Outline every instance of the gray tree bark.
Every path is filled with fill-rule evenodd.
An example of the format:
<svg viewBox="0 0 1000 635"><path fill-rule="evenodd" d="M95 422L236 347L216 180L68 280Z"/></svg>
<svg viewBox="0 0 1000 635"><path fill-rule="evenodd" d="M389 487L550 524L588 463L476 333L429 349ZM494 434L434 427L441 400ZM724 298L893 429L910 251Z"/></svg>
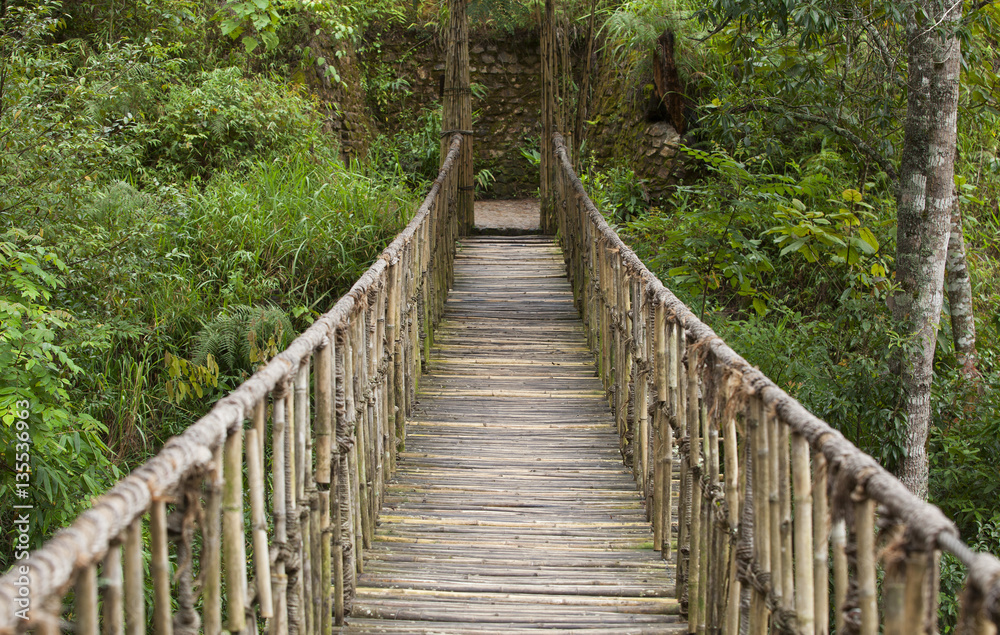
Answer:
<svg viewBox="0 0 1000 635"><path fill-rule="evenodd" d="M952 331L957 361L963 374L967 379L976 380L980 377L977 367L976 334L973 309L971 281L967 265L961 210L956 194L952 209L950 223L950 234L946 267L946 289L950 306Z"/></svg>
<svg viewBox="0 0 1000 635"><path fill-rule="evenodd" d="M898 470L900 479L916 495L927 498L928 466L926 448L931 413L930 402L936 336L943 304L943 286L953 198L960 59L960 44L954 33L962 8L960 0L916 0L909 10L907 23L908 99L897 206L898 217L896 275L900 288L894 299L893 315L908 343L899 363L907 417L906 454Z"/></svg>

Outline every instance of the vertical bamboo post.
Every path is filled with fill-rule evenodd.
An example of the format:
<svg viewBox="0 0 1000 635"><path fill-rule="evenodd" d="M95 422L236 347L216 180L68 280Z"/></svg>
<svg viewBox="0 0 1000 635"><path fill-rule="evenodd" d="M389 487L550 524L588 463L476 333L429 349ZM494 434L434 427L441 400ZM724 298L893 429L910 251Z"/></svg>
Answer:
<svg viewBox="0 0 1000 635"><path fill-rule="evenodd" d="M740 511L739 485L740 477L737 433L735 417L727 417L724 441L725 464L724 475L728 513L727 517L729 536L735 536L739 525ZM725 602L725 635L737 635L739 628L741 583L737 576L737 550L729 548L727 580L728 595ZM729 540L727 535L725 543L728 547Z"/></svg>
<svg viewBox="0 0 1000 635"><path fill-rule="evenodd" d="M130 523L125 534L124 559L124 586L126 631L127 635L144 635L146 625L144 588L144 565L142 531L142 516ZM202 567L206 567L205 590L205 623L207 628L210 602L208 573L210 566L203 561ZM210 504L206 512L206 531L212 520ZM215 509L216 528L218 526L218 505ZM212 462L217 466L221 467L221 462ZM207 534L204 541L208 543ZM203 558L205 553L203 548Z"/></svg>
<svg viewBox="0 0 1000 635"><path fill-rule="evenodd" d="M306 448L310 432L309 391L310 359L307 355L301 362L295 376L294 385L295 400L294 413L295 422L294 426L295 434L295 461L294 465L296 486L295 493L296 501L304 501L309 463Z"/></svg>
<svg viewBox="0 0 1000 635"><path fill-rule="evenodd" d="M226 576L227 618L227 629L232 632L242 631L246 626L246 557L243 524L243 508L242 449L243 433L241 426L226 437L224 449L223 518L223 538L222 545Z"/></svg>
<svg viewBox="0 0 1000 635"><path fill-rule="evenodd" d="M151 558L150 571L153 583L154 595L153 618L154 634L159 635L172 635L172 616L170 566L168 550L166 501L161 498L156 498L152 501L150 513Z"/></svg>
<svg viewBox="0 0 1000 635"><path fill-rule="evenodd" d="M770 451L770 428L764 404L758 395L751 399L751 415L756 423L755 440L756 452L753 465L754 509L754 535L755 554L762 572L770 577L772 559L771 549L772 541L770 491L771 462ZM754 628L752 635L762 635L768 632L768 625L766 599L761 593L756 592L752 600L752 607Z"/></svg>
<svg viewBox="0 0 1000 635"><path fill-rule="evenodd" d="M331 495L331 490L319 490L320 527L321 535L321 550L320 554L323 565L321 572L321 578L322 600L319 607L321 618L319 632L323 635L331 635L333 626L333 603L331 595L333 588L333 573L332 560L334 554L331 542L331 503L335 504L335 499Z"/></svg>
<svg viewBox="0 0 1000 635"><path fill-rule="evenodd" d="M667 344L669 353L667 357L667 400L669 404L669 411L664 418L661 458L663 466L662 471L664 476L663 487L663 502L661 510L665 549L663 555L668 560L671 556L672 514L672 498L674 427L684 417L683 404L683 393L679 380L682 374L684 335L679 324L675 320L666 324L669 334Z"/></svg>
<svg viewBox="0 0 1000 635"><path fill-rule="evenodd" d="M705 633L711 624L709 612L711 608L710 598L714 590L713 585L717 560L717 556L721 551L717 544L717 530L714 521L714 508L703 499L702 512L701 567L699 586L699 616L698 633ZM700 401L700 419L702 430L703 447L709 487L713 488L718 484L719 476L718 423L709 419L708 405L703 395Z"/></svg>
<svg viewBox="0 0 1000 635"><path fill-rule="evenodd" d="M846 553L846 522L842 517L833 522L831 533L831 541L833 556L834 580L834 605L835 633L843 633L844 623L844 610L848 587L848 563Z"/></svg>
<svg viewBox="0 0 1000 635"><path fill-rule="evenodd" d="M246 450L248 486L250 490L251 506L251 517L254 553L254 561L257 598L259 604L261 617L267 619L273 618L273 608L271 590L271 578L265 509L263 465L260 460L261 446L258 430L250 427L246 433Z"/></svg>
<svg viewBox="0 0 1000 635"><path fill-rule="evenodd" d="M855 503L855 527L857 550L858 603L861 613L861 624L860 635L877 635L879 628L876 589L875 526L875 501L867 497L863 500Z"/></svg>
<svg viewBox="0 0 1000 635"><path fill-rule="evenodd" d="M252 420L252 426L257 432L257 437L259 444L260 456L260 466L265 465L265 456L264 447L267 436L267 408L266 399L262 399L256 403L253 411Z"/></svg>
<svg viewBox="0 0 1000 635"><path fill-rule="evenodd" d="M97 568L96 564L90 564L78 572L75 587L76 632L85 635L99 635Z"/></svg>
<svg viewBox="0 0 1000 635"><path fill-rule="evenodd" d="M791 505L791 496L790 437L790 427L782 421L778 421L779 477L779 492L781 519L781 560L784 607L789 608L796 606L795 600L796 590L793 568L793 527Z"/></svg>
<svg viewBox="0 0 1000 635"><path fill-rule="evenodd" d="M272 592L273 616L269 632L276 634L288 633L288 618L287 579L285 558L280 551L287 543L286 488L286 411L285 386L281 385L274 393L272 413L272 513L274 528L274 545L279 553L272 578L273 587Z"/></svg>
<svg viewBox="0 0 1000 635"><path fill-rule="evenodd" d="M813 570L814 576L814 622L816 635L829 635L829 563L828 559L830 523L828 499L827 495L828 473L826 457L822 452L815 452L813 456L813 504L814 556Z"/></svg>
<svg viewBox="0 0 1000 635"><path fill-rule="evenodd" d="M802 635L813 635L815 627L814 563L813 500L813 492L810 474L810 454L808 442L804 436L794 432L791 436L791 464L795 501L794 518L795 590L794 594L798 628Z"/></svg>
<svg viewBox="0 0 1000 635"><path fill-rule="evenodd" d="M473 170L472 121L471 90L468 43L468 24L466 10L468 0L449 0L449 27L446 38L445 81L442 103L443 118L442 122L441 159L442 164L448 151L452 134L458 132L463 134L457 165L452 168L452 181L457 184L456 211L458 235L468 235L472 231L474 210L473 197ZM447 204L448 193L443 191L441 195Z"/></svg>
<svg viewBox="0 0 1000 635"><path fill-rule="evenodd" d="M334 413L334 388L333 365L335 346L335 335L331 332L328 337L328 342L316 352L314 377L316 401L316 471L315 478L318 490L320 517L320 559L321 599L319 607L321 618L320 631L325 635L332 632L331 614L332 610L331 594L332 576L330 525L331 490L333 453L332 448L334 433L333 425Z"/></svg>
<svg viewBox="0 0 1000 635"><path fill-rule="evenodd" d="M938 581L937 568L938 553L928 553L924 551L913 551L906 558L905 564L906 576L904 595L903 621L902 630L903 634L915 634L922 635L935 632L934 624L937 618Z"/></svg>
<svg viewBox="0 0 1000 635"><path fill-rule="evenodd" d="M122 547L117 544L111 547L103 560L102 569L102 576L105 581L104 590L102 594L103 602L103 634L108 635L124 635L123 573L122 562Z"/></svg>
<svg viewBox="0 0 1000 635"><path fill-rule="evenodd" d="M766 427L768 434L769 461L767 465L768 477L766 481L768 485L769 520L770 560L770 568L772 588L772 592L779 605L784 606L783 592L784 588L782 557L782 543L781 494L782 484L780 480L780 467L782 453L779 443L780 434L779 428L783 425L773 416L766 414Z"/></svg>
<svg viewBox="0 0 1000 635"><path fill-rule="evenodd" d="M556 89L555 66L555 33L554 0L545 0L540 40L541 49L540 60L542 92L541 117L542 121L540 193L541 197L541 229L543 233L550 234L555 233L555 224L553 198L553 176L555 172L555 157L552 146L552 136L555 131L555 99Z"/></svg>
<svg viewBox="0 0 1000 635"><path fill-rule="evenodd" d="M664 558L669 558L669 517L665 530L663 509L665 500L664 483L669 483L669 474L665 475L665 432L670 427L663 414L668 395L667 391L669 364L667 357L668 341L672 344L672 337L668 337L665 310L661 303L657 302L654 309L654 320L653 337L654 347L653 368L655 385L656 405L654 424L655 435L654 456L654 484L653 515L654 549L659 550ZM673 335L672 327L669 335ZM668 545L664 549L664 542Z"/></svg>
<svg viewBox="0 0 1000 635"><path fill-rule="evenodd" d="M696 356L689 354L687 374L688 384L688 408L689 468L691 496L690 526L689 531L690 550L687 573L688 579L688 609L689 633L697 633L701 618L700 610L701 566L701 554L703 541L702 518L702 483L700 415Z"/></svg>
<svg viewBox="0 0 1000 635"><path fill-rule="evenodd" d="M316 397L316 465L315 480L318 486L329 486L331 477L332 435L333 404L332 395L333 388L332 371L333 350L335 346L333 337L328 337L328 342L317 351L315 355L314 389Z"/></svg>

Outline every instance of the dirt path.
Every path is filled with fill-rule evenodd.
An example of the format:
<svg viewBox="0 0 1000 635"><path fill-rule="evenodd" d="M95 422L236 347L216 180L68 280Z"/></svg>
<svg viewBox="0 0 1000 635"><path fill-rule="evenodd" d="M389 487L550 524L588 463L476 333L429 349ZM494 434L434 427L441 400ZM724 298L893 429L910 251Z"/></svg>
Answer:
<svg viewBox="0 0 1000 635"><path fill-rule="evenodd" d="M480 229L491 230L499 229L536 230L540 229L539 206L539 199L519 199L517 200L487 200L475 202L475 227Z"/></svg>

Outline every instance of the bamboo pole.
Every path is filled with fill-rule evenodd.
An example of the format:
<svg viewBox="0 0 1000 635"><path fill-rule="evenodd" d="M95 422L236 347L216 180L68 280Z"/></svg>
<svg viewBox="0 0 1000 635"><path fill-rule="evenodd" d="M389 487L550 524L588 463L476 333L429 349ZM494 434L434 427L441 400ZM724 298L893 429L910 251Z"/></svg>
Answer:
<svg viewBox="0 0 1000 635"><path fill-rule="evenodd" d="M316 359L314 376L316 401L316 463L315 482L321 486L328 486L331 479L332 434L333 407L332 390L333 392L332 365L333 353L335 345L334 340L330 336L329 343L318 350L315 354Z"/></svg>
<svg viewBox="0 0 1000 635"><path fill-rule="evenodd" d="M295 376L294 384L295 400L294 412L295 448L295 490L297 502L305 499L309 462L306 447L310 432L309 391L310 359L307 355L301 362Z"/></svg>
<svg viewBox="0 0 1000 635"><path fill-rule="evenodd" d="M446 37L445 80L442 102L442 121L441 160L442 164L448 152L452 133L461 132L463 136L457 165L449 176L457 185L455 225L459 235L467 235L471 233L474 218L473 195L473 160L471 131L472 125L471 89L468 44L468 25L466 8L468 0L449 0L449 26ZM442 190L443 197L447 203L447 193Z"/></svg>
<svg viewBox="0 0 1000 635"><path fill-rule="evenodd" d="M794 484L795 508L794 527L795 579L795 608L797 616L797 624L801 635L812 635L815 631L815 603L814 586L815 576L813 567L815 560L813 522L813 492L810 474L809 445L804 436L795 432L791 437L791 465Z"/></svg>
<svg viewBox="0 0 1000 635"><path fill-rule="evenodd" d="M718 552L716 524L713 522L714 510L707 500L701 500L702 516L701 524L703 535L701 541L701 569L699 582L698 633L705 633L710 623L710 597L712 588L710 584L715 573L716 556ZM708 405L703 397L699 402L704 456L707 469L708 484L710 488L717 486L719 475L718 442L718 429L716 424L708 418ZM703 490L701 495L706 498L707 491Z"/></svg>
<svg viewBox="0 0 1000 635"><path fill-rule="evenodd" d="M792 608L796 606L795 593L796 588L793 567L793 527L791 507L792 503L790 453L790 427L782 421L778 423L779 491L781 518L781 558L783 602L784 608Z"/></svg>
<svg viewBox="0 0 1000 635"><path fill-rule="evenodd" d="M698 388L697 365L695 356L689 354L688 365L688 400L689 474L691 481L691 513L689 533L690 549L687 574L688 578L688 609L689 633L696 633L701 622L700 605L702 536L702 491L701 470L700 414Z"/></svg>
<svg viewBox="0 0 1000 635"><path fill-rule="evenodd" d="M206 481L207 490L205 494L205 525L202 531L202 544L200 561L202 584L202 623L206 633L217 633L222 631L222 485L223 479L222 452L223 442L212 451L212 468L209 472ZM142 589L142 567L141 562L136 578L137 588ZM126 579L126 593L134 583ZM140 605L145 606L145 600L140 594L138 601Z"/></svg>
<svg viewBox="0 0 1000 635"><path fill-rule="evenodd" d="M845 618L844 612L848 586L848 565L846 553L846 524L844 519L840 518L833 523L831 533L831 540L833 556L834 580L834 605L835 633L843 632Z"/></svg>
<svg viewBox="0 0 1000 635"><path fill-rule="evenodd" d="M124 549L124 581L125 619L127 635L144 635L146 625L144 588L144 565L142 531L142 516L130 523L126 530ZM210 567L203 561L202 567L206 567L205 590L205 623L207 629L210 603L210 582L207 572ZM207 518L205 542L208 543L207 531L212 522L211 505L207 505L206 513ZM220 466L221 462L213 461L214 465ZM218 507L216 507L216 520L218 517Z"/></svg>
<svg viewBox="0 0 1000 635"><path fill-rule="evenodd" d="M172 635L171 592L170 567L168 550L166 502L163 498L152 500L150 513L151 559L150 569L153 585L154 594L153 615L153 627L155 635Z"/></svg>
<svg viewBox="0 0 1000 635"><path fill-rule="evenodd" d="M227 616L227 629L232 632L242 631L246 626L246 559L243 520L243 481L242 477L243 431L241 427L227 435L224 448L223 514L222 522L223 532L222 546L226 580Z"/></svg>
<svg viewBox="0 0 1000 635"><path fill-rule="evenodd" d="M903 613L902 634L933 634L936 630L938 592L936 588L938 580L936 562L937 554L929 554L923 551L913 551L906 557L905 566L906 575L903 602Z"/></svg>
<svg viewBox="0 0 1000 635"><path fill-rule="evenodd" d="M122 564L122 549L120 545L113 545L109 550L102 562L102 576L104 580L104 589L102 594L103 604L103 634L108 635L124 635L123 571Z"/></svg>
<svg viewBox="0 0 1000 635"><path fill-rule="evenodd" d="M772 588L772 592L779 605L784 605L783 591L784 587L782 559L781 496L780 466L782 453L779 443L779 428L782 424L774 417L768 414L766 418L768 434L769 461L768 465L768 497L770 518L767 535L770 541L770 568Z"/></svg>
<svg viewBox="0 0 1000 635"><path fill-rule="evenodd" d="M332 599L333 581L332 559L334 555L331 543L331 504L333 498L330 490L319 490L320 527L321 541L320 555L323 566L321 572L320 588L322 592L322 600L319 607L321 619L319 629L320 635L331 635L333 626L333 603Z"/></svg>
<svg viewBox="0 0 1000 635"><path fill-rule="evenodd" d="M669 558L669 525L664 531L664 483L669 481L669 475L665 475L665 433L670 424L665 421L663 413L668 395L667 387L668 383L669 363L667 357L668 341L672 344L672 327L669 336L666 332L665 308L658 302L654 309L654 326L653 330L654 350L653 362L656 402L656 415L654 420L655 438L654 454L656 458L654 465L654 484L653 515L654 549L659 550L664 558ZM667 534L666 549L664 549L664 534Z"/></svg>
<svg viewBox="0 0 1000 635"><path fill-rule="evenodd" d="M97 635L100 631L98 613L98 592L97 569L96 563L82 568L77 575L75 587L75 597L74 601L76 616L75 631L83 635Z"/></svg>
<svg viewBox="0 0 1000 635"><path fill-rule="evenodd" d="M739 454L735 417L728 417L724 438L726 499L728 510L727 519L730 536L735 536L739 526L740 510L739 485L740 481ZM727 581L728 595L725 602L725 635L737 635L739 630L741 582L737 577L737 550L729 548ZM728 538L725 545L729 545Z"/></svg>
<svg viewBox="0 0 1000 635"><path fill-rule="evenodd" d="M271 589L271 578L265 507L263 466L260 460L261 444L258 431L255 427L247 430L246 437L247 476L251 502L251 518L254 552L254 563L257 597L261 617L267 619L273 618L273 607Z"/></svg>
<svg viewBox="0 0 1000 635"><path fill-rule="evenodd" d="M754 508L754 536L755 554L762 573L771 576L771 508L769 495L770 491L771 462L770 451L770 428L766 411L761 398L756 396L751 399L751 411L755 424L755 440L756 452L753 466ZM753 623L752 635L762 635L768 632L768 623L766 599L762 593L756 591L752 600Z"/></svg>
<svg viewBox="0 0 1000 635"><path fill-rule="evenodd" d="M814 452L813 457L813 504L814 556L813 570L814 576L814 622L816 635L829 635L829 544L830 524L828 499L827 495L828 473L826 457L822 452Z"/></svg>
<svg viewBox="0 0 1000 635"><path fill-rule="evenodd" d="M860 501L855 503L855 538L857 546L857 575L858 603L861 613L861 622L860 635L878 635L879 621L877 606L876 585L875 522L875 501L869 498Z"/></svg>
<svg viewBox="0 0 1000 635"><path fill-rule="evenodd" d="M273 616L269 630L271 634L284 634L288 632L288 583L285 558L281 549L287 545L288 538L287 533L286 497L287 491L286 472L286 411L285 386L281 385L274 393L272 413L272 513L274 528L274 542L278 555L272 577L272 594Z"/></svg>

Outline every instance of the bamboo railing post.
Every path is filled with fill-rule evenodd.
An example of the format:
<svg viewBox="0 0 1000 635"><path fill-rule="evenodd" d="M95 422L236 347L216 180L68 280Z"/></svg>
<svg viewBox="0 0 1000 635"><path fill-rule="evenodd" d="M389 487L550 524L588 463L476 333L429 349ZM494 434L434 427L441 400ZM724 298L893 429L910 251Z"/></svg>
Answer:
<svg viewBox="0 0 1000 635"><path fill-rule="evenodd" d="M846 553L846 542L847 536L846 523L843 518L834 520L831 531L831 544L833 556L834 582L834 601L835 633L841 633L844 626L844 610L848 587L848 563Z"/></svg>
<svg viewBox="0 0 1000 635"><path fill-rule="evenodd" d="M145 576L144 567L142 531L142 516L131 522L125 532L124 555L124 589L126 634L131 635L144 635L146 626L145 612L144 581ZM207 628L209 614L211 582L208 575L210 558L202 562L206 572L204 583L205 623ZM216 536L218 536L218 505L215 516L211 516L211 504L206 511L205 545L209 543L208 529L214 518L216 526ZM221 461L214 461L214 473L218 474L221 469ZM216 454L221 458L221 448ZM218 547L218 540L216 540L216 554ZM218 584L213 588L218 592ZM205 551L203 547L203 560L205 557Z"/></svg>
<svg viewBox="0 0 1000 635"><path fill-rule="evenodd" d="M261 617L267 619L273 618L273 608L271 590L271 578L265 506L263 465L260 460L261 446L258 430L250 427L246 433L247 476L251 502L251 517L254 553L254 564L257 598Z"/></svg>
<svg viewBox="0 0 1000 635"><path fill-rule="evenodd" d="M813 519L814 541L813 583L814 595L814 622L816 635L829 635L829 553L830 515L827 493L828 477L827 460L823 452L814 452L813 457Z"/></svg>
<svg viewBox="0 0 1000 635"><path fill-rule="evenodd" d="M724 442L725 470L724 468L725 490L728 512L727 516L728 534L725 539L728 556L726 577L728 584L719 586L721 591L728 586L728 594L721 609L725 612L725 635L737 635L739 630L741 582L737 577L737 550L730 547L731 538L736 536L740 517L740 507L739 486L740 480L739 457L736 422L734 416L727 417Z"/></svg>
<svg viewBox="0 0 1000 635"><path fill-rule="evenodd" d="M343 624L345 605L345 557L343 541L343 522L342 505L349 504L351 488L347 479L349 460L343 453L337 436L342 429L347 430L347 392L352 382L347 370L347 329L338 326L335 336L336 346L334 350L335 412L333 469L331 475L331 485L333 513L332 527L333 591L333 605L334 623L337 627Z"/></svg>
<svg viewBox="0 0 1000 635"><path fill-rule="evenodd" d="M773 415L765 414L766 428L768 432L768 476L766 481L768 488L767 497L770 517L767 536L770 541L770 567L772 594L779 605L783 605L783 593L784 587L782 559L781 500L780 492L782 488L780 477L781 449L779 445L779 429L782 424Z"/></svg>
<svg viewBox="0 0 1000 635"><path fill-rule="evenodd" d="M243 480L242 476L243 430L240 426L226 437L224 448L224 461L222 537L223 562L225 566L227 609L227 631L238 632L246 628L246 552L243 525Z"/></svg>
<svg viewBox="0 0 1000 635"><path fill-rule="evenodd" d="M332 444L335 440L334 419L334 387L333 364L335 345L334 333L330 333L327 338L327 343L315 353L314 389L316 397L316 470L315 479L318 491L318 501L320 518L319 534L316 538L321 541L319 554L321 599L318 609L320 613L320 632L326 635L332 632L331 614L333 610L331 596L332 577L332 556L330 523L331 483L334 477Z"/></svg>
<svg viewBox="0 0 1000 635"><path fill-rule="evenodd" d="M876 589L875 528L875 501L866 497L855 504L855 537L857 548L857 573L858 603L861 613L861 622L860 635L877 635L879 628Z"/></svg>
<svg viewBox="0 0 1000 635"><path fill-rule="evenodd" d="M664 515L664 505L669 509L669 498L665 494L669 491L670 475L666 470L667 441L666 437L670 424L666 420L664 413L669 396L668 391L668 375L672 366L672 359L668 360L668 344L673 354L673 327L666 323L666 312L661 303L656 303L654 310L653 344L654 348L653 362L656 404L654 423L655 436L654 453L654 495L653 515L654 549L660 550L663 558L669 558L669 511ZM670 333L665 332L669 327Z"/></svg>
<svg viewBox="0 0 1000 635"><path fill-rule="evenodd" d="M771 528L770 479L771 475L770 436L770 427L764 404L758 396L751 399L751 413L755 426L755 442L756 452L753 465L754 507L754 534L755 556L762 574L770 577L772 569L771 542L772 532ZM768 623L766 597L759 591L754 593L751 610L754 616L752 620L754 624L752 635L761 635L768 632Z"/></svg>
<svg viewBox="0 0 1000 635"><path fill-rule="evenodd" d="M122 564L122 549L119 544L112 545L102 561L102 577L104 581L104 588L102 593L103 607L102 615L104 635L124 635L123 569Z"/></svg>
<svg viewBox="0 0 1000 635"><path fill-rule="evenodd" d="M277 634L288 633L288 583L284 550L288 541L286 508L287 489L286 474L286 411L285 384L280 384L273 394L272 424L272 513L274 528L274 546L278 555L272 575L272 590L273 616L268 633Z"/></svg>
<svg viewBox="0 0 1000 635"><path fill-rule="evenodd" d="M150 510L150 528L151 556L150 571L153 583L154 598L153 611L153 626L155 635L173 635L172 620L171 585L167 533L167 525L166 502L163 498L153 499Z"/></svg>
<svg viewBox="0 0 1000 635"><path fill-rule="evenodd" d="M700 607L701 569L701 556L703 540L702 509L703 492L702 488L701 443L700 426L699 389L697 373L697 359L689 351L687 372L688 388L688 422L689 455L688 457L691 498L689 529L690 550L687 570L688 584L688 633L697 633L701 620Z"/></svg>
<svg viewBox="0 0 1000 635"><path fill-rule="evenodd" d="M791 505L790 431L788 425L782 420L778 423L779 475L779 492L781 519L781 561L784 607L791 609L796 606L795 593L796 587L793 569L793 527Z"/></svg>
<svg viewBox="0 0 1000 635"><path fill-rule="evenodd" d="M813 522L813 491L810 473L810 457L808 441L800 434L794 432L791 436L791 464L795 498L794 519L795 589L794 598L799 632L803 635L813 635L815 628L815 605L814 586L815 576L813 568L815 560Z"/></svg>
<svg viewBox="0 0 1000 635"><path fill-rule="evenodd" d="M76 632L85 635L99 635L97 565L89 565L80 570L77 576L75 587Z"/></svg>

